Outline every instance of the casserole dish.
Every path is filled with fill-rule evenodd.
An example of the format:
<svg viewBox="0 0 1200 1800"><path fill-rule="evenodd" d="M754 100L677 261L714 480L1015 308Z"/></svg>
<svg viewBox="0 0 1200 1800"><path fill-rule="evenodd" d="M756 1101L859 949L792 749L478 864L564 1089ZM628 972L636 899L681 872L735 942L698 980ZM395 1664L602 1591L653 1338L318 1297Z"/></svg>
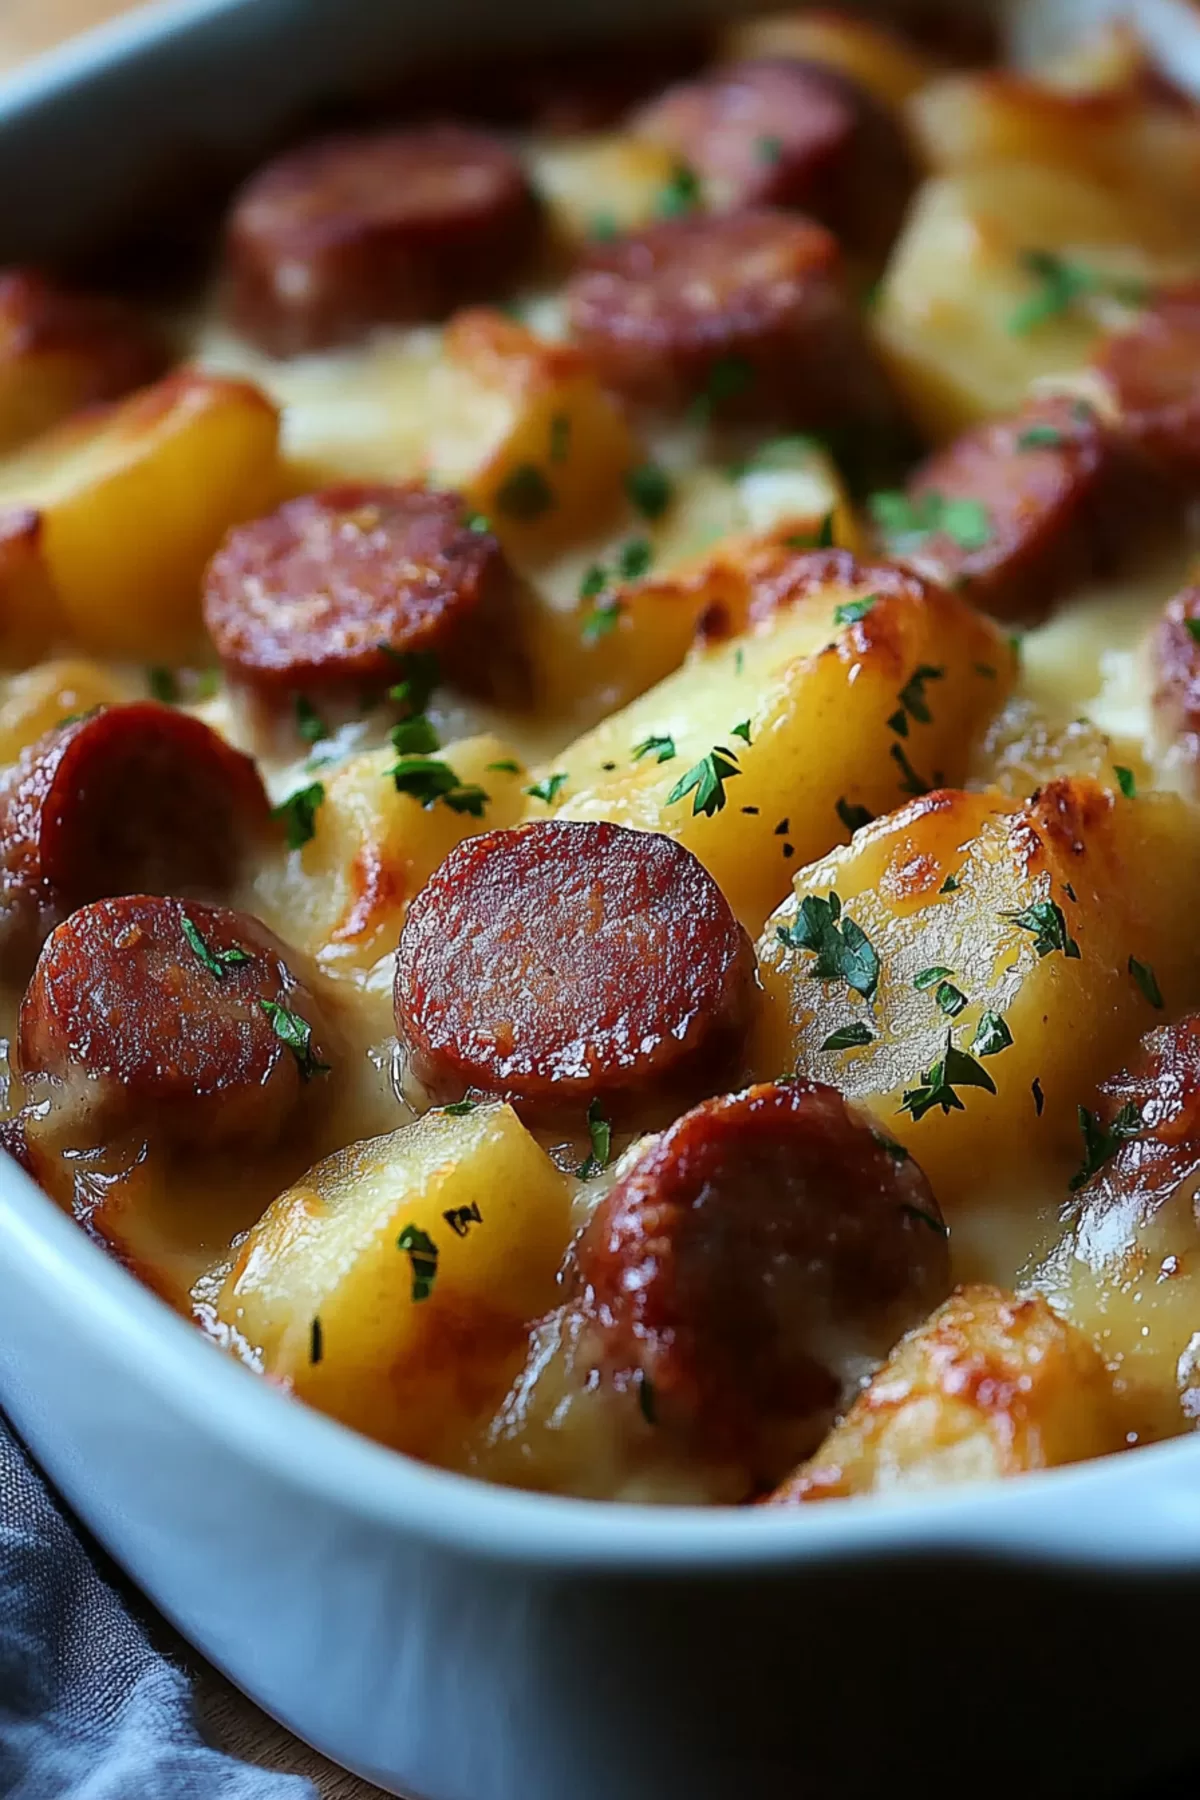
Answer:
<svg viewBox="0 0 1200 1800"><path fill-rule="evenodd" d="M496 1491L408 1463L281 1399L217 1357L111 1263L6 1163L0 1241L0 1390L12 1416L63 1491L114 1554L196 1644L265 1707L327 1753L395 1791L435 1800L757 1795L788 1785L812 1794L913 1788L946 1770L988 1792L1019 1778L1026 1792L1095 1792L1186 1747L1191 1672L1165 1649L1187 1627L1200 1585L1200 1448L1186 1441L992 1490L862 1510L834 1504L805 1517L603 1507ZM185 71L191 105L204 94L198 54L282 63L291 27L284 9L226 5L131 21L30 76L9 101L0 148L48 181L35 203L25 181L21 214L73 235L114 225L133 165L97 154L128 82L155 80L160 103ZM71 150L97 172L90 217L63 213L44 156L68 105L81 133ZM328 77L328 14L304 13L278 118L311 94L311 68ZM351 30L340 8L335 39L383 55L383 45ZM162 151L150 134L122 136L121 158ZM18 237L14 255L62 248L48 237ZM229 144L247 129L228 90ZM261 85L241 98L263 120Z"/></svg>

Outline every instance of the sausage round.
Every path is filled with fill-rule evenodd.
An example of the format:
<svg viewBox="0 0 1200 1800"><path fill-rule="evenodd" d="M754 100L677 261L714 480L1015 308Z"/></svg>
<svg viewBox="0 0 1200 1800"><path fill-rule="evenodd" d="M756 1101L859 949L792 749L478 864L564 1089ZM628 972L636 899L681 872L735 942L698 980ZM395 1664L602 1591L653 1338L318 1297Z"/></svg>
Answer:
<svg viewBox="0 0 1200 1800"><path fill-rule="evenodd" d="M57 727L28 747L0 784L0 965L25 973L44 936L58 920L86 901L129 891L189 893L224 889L236 877L246 850L268 825L269 803L255 764L199 720L166 705L139 702L101 707Z"/></svg>
<svg viewBox="0 0 1200 1800"><path fill-rule="evenodd" d="M127 1130L167 1145L217 1149L236 1144L264 1147L277 1140L299 1102L307 1078L329 1064L314 998L290 970L282 944L255 919L216 905L136 894L91 904L73 913L47 940L21 1004L18 1032L20 1068L31 1100L49 1098L86 1143L104 1143L112 1133ZM277 1007L298 1025L279 1020L267 1007Z"/></svg>
<svg viewBox="0 0 1200 1800"><path fill-rule="evenodd" d="M869 1126L831 1086L799 1080L707 1100L650 1142L607 1195L580 1242L576 1263L585 1305L602 1342L601 1365L610 1379L650 1385L642 1407L655 1424L691 1440L704 1454L744 1460L768 1483L811 1450L873 1363L950 1291L946 1229L927 1182L915 1162Z"/></svg>
<svg viewBox="0 0 1200 1800"><path fill-rule="evenodd" d="M1163 472L1191 487L1200 479L1200 283L1161 293L1129 328L1104 340L1094 360L1096 367L1108 387L1128 438Z"/></svg>
<svg viewBox="0 0 1200 1800"><path fill-rule="evenodd" d="M290 356L358 338L376 325L441 318L459 304L497 294L516 273L531 247L538 219L534 196L518 160L502 141L490 134L452 124L433 124L409 129L328 137L281 156L256 173L235 199L227 227L224 257L227 307L236 327L272 355Z"/></svg>
<svg viewBox="0 0 1200 1800"><path fill-rule="evenodd" d="M976 426L930 457L911 477L907 490L914 529L884 527L886 548L933 578L964 589L976 605L1000 618L1036 622L1070 589L1111 567L1142 497L1137 473L1110 430L1087 403L1064 395L1033 399L1014 417ZM933 529L918 529L927 516Z"/></svg>
<svg viewBox="0 0 1200 1800"><path fill-rule="evenodd" d="M601 823L552 820L471 837L452 851L410 906L400 938L395 981L395 1015L412 1073L437 1101L455 1100L471 1089L504 1096L532 1117L558 1118L595 1100L607 1111L637 1101L639 1108L714 1090L736 1070L754 987L754 958L750 942L712 878L690 851L662 835Z"/></svg>
<svg viewBox="0 0 1200 1800"><path fill-rule="evenodd" d="M746 416L813 425L834 424L882 409L884 393L843 286L836 239L814 221L765 208L749 208L728 214L670 219L615 241L593 246L565 290L570 331L609 384L638 400L669 407L691 401L717 417Z"/></svg>
<svg viewBox="0 0 1200 1800"><path fill-rule="evenodd" d="M348 681L381 683L396 677L395 652L435 650L470 687L511 692L516 685L511 573L494 535L466 527L461 497L415 484L396 485L341 484L288 502L266 517L233 528L207 568L203 601L205 624L224 664L260 687L306 688Z"/></svg>
<svg viewBox="0 0 1200 1800"><path fill-rule="evenodd" d="M887 109L848 75L816 62L780 57L742 61L672 87L634 116L629 129L670 149L701 179L709 205L722 210L745 205L771 205L798 209L825 224L852 252L882 257L896 235L918 174L905 134Z"/></svg>

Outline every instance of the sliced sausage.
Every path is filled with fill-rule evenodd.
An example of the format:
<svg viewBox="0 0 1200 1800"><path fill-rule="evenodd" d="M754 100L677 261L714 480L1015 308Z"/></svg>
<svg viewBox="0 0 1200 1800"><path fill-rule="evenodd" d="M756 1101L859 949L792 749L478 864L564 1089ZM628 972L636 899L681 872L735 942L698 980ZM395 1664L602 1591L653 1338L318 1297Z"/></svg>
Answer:
<svg viewBox="0 0 1200 1800"><path fill-rule="evenodd" d="M1109 388L1125 432L1158 468L1190 487L1200 481L1200 284L1192 284L1159 294L1131 327L1104 340L1093 362Z"/></svg>
<svg viewBox="0 0 1200 1800"><path fill-rule="evenodd" d="M347 483L289 501L269 516L233 528L208 568L204 591L204 619L219 656L237 674L260 686L297 689L343 682L385 682L396 678L395 652L435 650L467 686L511 697L517 680L511 573L493 534L466 528L461 497L415 484L393 486Z"/></svg>
<svg viewBox="0 0 1200 1800"><path fill-rule="evenodd" d="M975 426L922 464L908 482L908 516L897 523L881 514L886 549L939 581L964 588L975 603L998 618L1034 621L1044 616L1056 601L1084 581L1111 568L1133 524L1142 526L1154 510L1132 463L1094 409L1081 400L1062 395L1031 400L1016 416Z"/></svg>
<svg viewBox="0 0 1200 1800"><path fill-rule="evenodd" d="M752 204L797 208L826 225L852 251L880 258L895 237L917 178L916 164L904 133L889 111L849 76L824 64L779 56L739 62L676 85L634 116L630 130L670 149L703 181L707 203L720 210Z"/></svg>
<svg viewBox="0 0 1200 1800"><path fill-rule="evenodd" d="M715 1090L737 1066L755 980L751 943L713 880L692 853L665 836L604 823L551 821L471 837L453 850L410 906L400 940L395 979L395 1019L415 1077L437 1100L455 1100L471 1089L506 1097L531 1117L559 1118L597 1100L606 1112L636 1100L640 1109Z"/></svg>
<svg viewBox="0 0 1200 1800"><path fill-rule="evenodd" d="M136 894L86 905L57 927L44 947L21 1005L18 1034L20 1067L31 1100L47 1099L65 1116L65 1135L100 1145L116 1132L131 1130L151 1141L198 1148L263 1147L276 1141L300 1102L306 1081L329 1065L329 1052L313 997L290 970L282 944L259 921L221 906Z"/></svg>
<svg viewBox="0 0 1200 1800"><path fill-rule="evenodd" d="M36 1179L36 1173L31 1156L26 1133L26 1125L24 1117L18 1114L0 1123L0 1148L10 1157L28 1174Z"/></svg>
<svg viewBox="0 0 1200 1800"><path fill-rule="evenodd" d="M1193 778L1200 773L1200 587L1188 587L1170 599L1152 639L1151 652L1155 684L1152 699L1152 716L1156 740L1164 753L1174 748L1176 756L1193 769Z"/></svg>
<svg viewBox="0 0 1200 1800"><path fill-rule="evenodd" d="M355 339L377 325L441 318L459 304L500 293L520 267L530 249L537 223L537 207L520 163L502 141L487 133L451 124L433 124L405 130L332 136L283 155L259 171L236 197L226 231L225 274L228 310L235 326L270 354L290 356Z"/></svg>
<svg viewBox="0 0 1200 1800"><path fill-rule="evenodd" d="M842 283L837 241L824 228L804 218L762 207L720 215L676 218L592 249L566 288L569 329L609 384L639 400L664 407L699 401L713 415L767 418L802 425L830 425L878 411L884 406L883 391Z"/></svg>
<svg viewBox="0 0 1200 1800"><path fill-rule="evenodd" d="M650 1143L602 1202L577 1250L577 1272L603 1344L601 1363L610 1378L649 1384L654 1423L693 1441L706 1454L747 1459L767 1482L812 1448L876 1361L950 1290L949 1260L942 1216L918 1165L874 1131L830 1086L799 1080L705 1101Z"/></svg>
<svg viewBox="0 0 1200 1800"><path fill-rule="evenodd" d="M0 785L0 966L24 975L47 932L71 910L90 900L133 890L180 893L221 891L237 876L245 853L267 825L270 806L255 764L201 722L169 706L142 702L101 707L51 730L26 749Z"/></svg>

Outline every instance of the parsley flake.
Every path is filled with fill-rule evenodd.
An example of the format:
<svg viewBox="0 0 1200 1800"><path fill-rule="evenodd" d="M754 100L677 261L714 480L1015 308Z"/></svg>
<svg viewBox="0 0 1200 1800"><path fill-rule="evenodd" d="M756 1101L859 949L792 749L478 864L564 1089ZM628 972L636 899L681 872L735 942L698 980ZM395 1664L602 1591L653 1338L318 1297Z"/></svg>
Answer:
<svg viewBox="0 0 1200 1800"><path fill-rule="evenodd" d="M594 562L585 571L579 586L579 599L590 600L595 598L604 591L609 584L608 572L603 565Z"/></svg>
<svg viewBox="0 0 1200 1800"><path fill-rule="evenodd" d="M1146 283L1126 277L1109 275L1044 249L1029 249L1022 253L1020 260L1026 271L1037 284L1036 289L1010 316L1007 329L1014 335L1025 335L1042 324L1070 312L1081 297L1107 296L1131 305L1144 304L1148 291Z"/></svg>
<svg viewBox="0 0 1200 1800"><path fill-rule="evenodd" d="M1164 1005L1163 996L1152 967L1139 961L1131 954L1128 959L1127 967L1129 973L1136 982L1148 1003L1156 1009L1161 1010Z"/></svg>
<svg viewBox="0 0 1200 1800"><path fill-rule="evenodd" d="M925 682L944 678L946 668L923 664L918 666L897 696L904 711L919 723L930 724L932 719L924 694Z"/></svg>
<svg viewBox="0 0 1200 1800"><path fill-rule="evenodd" d="M525 794L549 804L553 802L559 792L569 779L569 772L555 772L523 790Z"/></svg>
<svg viewBox="0 0 1200 1800"><path fill-rule="evenodd" d="M924 991L930 987L951 976L953 972L949 967L938 965L926 969L918 973L913 979L913 987L919 991Z"/></svg>
<svg viewBox="0 0 1200 1800"><path fill-rule="evenodd" d="M639 1371L638 1388L638 1401L641 1414L648 1425L655 1426L657 1422L654 1388L651 1379L643 1371Z"/></svg>
<svg viewBox="0 0 1200 1800"><path fill-rule="evenodd" d="M442 1217L455 1235L463 1239L468 1235L472 1224L481 1223L483 1218L477 1201L467 1205L463 1205L443 1211Z"/></svg>
<svg viewBox="0 0 1200 1800"><path fill-rule="evenodd" d="M853 836L856 831L872 822L875 816L864 806L851 803L842 795L836 803L836 810L839 818L844 827Z"/></svg>
<svg viewBox="0 0 1200 1800"><path fill-rule="evenodd" d="M611 1156L612 1127L604 1117L598 1100L593 1100L588 1107L587 1119L591 1150L589 1155L579 1166L576 1172L579 1179L587 1179L600 1173L607 1167Z"/></svg>
<svg viewBox="0 0 1200 1800"><path fill-rule="evenodd" d="M798 917L791 926L777 927L776 936L788 949L803 949L815 952L815 961L808 975L823 980L841 979L867 999L875 992L880 971L879 958L863 930L853 919L843 916L840 896L833 890L826 899L810 895L802 900Z"/></svg>
<svg viewBox="0 0 1200 1800"><path fill-rule="evenodd" d="M464 1098L445 1105L439 1110L445 1114L452 1117L466 1116L474 1111L478 1103L468 1098Z"/></svg>
<svg viewBox="0 0 1200 1800"><path fill-rule="evenodd" d="M404 1227L397 1239L397 1248L409 1256L412 1276L411 1298L414 1305L430 1298L436 1278L439 1254L436 1244L428 1234L418 1227L410 1223Z"/></svg>
<svg viewBox="0 0 1200 1800"><path fill-rule="evenodd" d="M204 938L193 920L184 913L181 917L181 929L188 946L211 974L221 980L230 968L251 962L251 954L241 947L236 946L220 951L214 951Z"/></svg>
<svg viewBox="0 0 1200 1800"><path fill-rule="evenodd" d="M1002 1016L991 1010L986 1010L981 1015L971 1047L972 1056L983 1057L994 1055L1011 1046L1013 1040L1011 1032Z"/></svg>
<svg viewBox="0 0 1200 1800"><path fill-rule="evenodd" d="M620 235L618 219L611 212L603 211L593 215L588 226L588 235L593 241L602 242L612 241Z"/></svg>
<svg viewBox="0 0 1200 1800"><path fill-rule="evenodd" d="M967 998L958 987L948 981L943 981L938 986L935 993L935 1001L941 1011L951 1018L956 1017L963 1011L967 1004Z"/></svg>
<svg viewBox="0 0 1200 1800"><path fill-rule="evenodd" d="M286 844L289 851L300 849L315 836L315 820L317 811L326 796L323 783L315 782L290 794L278 805L272 809L272 816L282 821L285 829Z"/></svg>
<svg viewBox="0 0 1200 1800"><path fill-rule="evenodd" d="M916 1123L935 1107L940 1107L946 1116L953 1110L965 1110L963 1101L955 1091L955 1087L977 1087L995 1095L996 1091L994 1081L972 1056L954 1046L948 1028L943 1054L921 1077L920 1085L904 1092L900 1112L908 1111Z"/></svg>
<svg viewBox="0 0 1200 1800"><path fill-rule="evenodd" d="M1189 617L1184 620L1185 626L1193 641L1200 643L1200 617Z"/></svg>
<svg viewBox="0 0 1200 1800"><path fill-rule="evenodd" d="M726 402L742 396L754 382L753 366L743 357L727 356L717 360L711 367L704 391L694 399L690 410L693 418L699 422L705 422L711 418L715 410Z"/></svg>
<svg viewBox="0 0 1200 1800"><path fill-rule="evenodd" d="M1017 450L1033 450L1043 448L1057 447L1063 443L1063 433L1057 428L1048 424L1035 424L1019 433L1016 439Z"/></svg>
<svg viewBox="0 0 1200 1800"><path fill-rule="evenodd" d="M948 875L939 888L939 894L947 894L957 891L960 885L959 877L952 875Z"/></svg>
<svg viewBox="0 0 1200 1800"><path fill-rule="evenodd" d="M714 746L713 750L687 771L674 786L667 798L667 805L675 803L694 791L692 816L704 815L710 817L724 808L726 803L725 782L741 774L735 754L721 746Z"/></svg>
<svg viewBox="0 0 1200 1800"><path fill-rule="evenodd" d="M920 796L930 791L930 786L917 772L908 758L901 744L893 743L890 748L890 755L897 764L901 772L900 791L915 797Z"/></svg>
<svg viewBox="0 0 1200 1800"><path fill-rule="evenodd" d="M668 735L650 735L633 748L632 754L635 761L639 761L647 755L654 754L656 763L661 764L673 759L677 753L674 738Z"/></svg>
<svg viewBox="0 0 1200 1800"><path fill-rule="evenodd" d="M911 1154L907 1148L891 1137L875 1128L870 1127L871 1135L877 1146L895 1162L900 1164L911 1160Z"/></svg>
<svg viewBox="0 0 1200 1800"><path fill-rule="evenodd" d="M148 691L152 698L164 704L176 704L180 697L180 689L178 679L174 671L167 666L151 666L146 673Z"/></svg>
<svg viewBox="0 0 1200 1800"><path fill-rule="evenodd" d="M482 816L489 797L481 787L473 784L463 784L454 770L445 762L418 755L401 756L390 771L396 790L413 798L427 811L440 801L455 812L477 818Z"/></svg>
<svg viewBox="0 0 1200 1800"><path fill-rule="evenodd" d="M944 1221L925 1209L908 1202L901 1202L901 1211L925 1225L944 1241L950 1237L949 1227Z"/></svg>
<svg viewBox="0 0 1200 1800"><path fill-rule="evenodd" d="M415 714L423 714L441 677L436 653L427 651L397 652L387 645L381 645L400 672L402 678L388 689L388 699Z"/></svg>
<svg viewBox="0 0 1200 1800"><path fill-rule="evenodd" d="M750 721L747 719L731 727L731 734L740 738L748 745L751 743L751 732Z"/></svg>
<svg viewBox="0 0 1200 1800"><path fill-rule="evenodd" d="M1037 1116L1042 1117L1045 1101L1044 1093L1040 1083L1040 1079L1035 1078L1030 1086Z"/></svg>
<svg viewBox="0 0 1200 1800"><path fill-rule="evenodd" d="M657 198L656 210L660 217L667 218L682 216L692 211L698 206L700 198L700 182L694 171L686 164L681 162L675 168L668 182Z"/></svg>
<svg viewBox="0 0 1200 1800"><path fill-rule="evenodd" d="M927 490L914 497L898 491L877 492L869 497L868 506L872 517L894 551L918 548L930 535L945 534L966 552L982 550L991 540L993 533L987 508L978 500L962 496L947 496L935 490Z"/></svg>
<svg viewBox="0 0 1200 1800"><path fill-rule="evenodd" d="M615 628L620 618L622 609L619 601L614 598L607 598L591 609L584 617L581 629L581 639L588 644L594 644L607 635Z"/></svg>
<svg viewBox="0 0 1200 1800"><path fill-rule="evenodd" d="M803 550L827 549L835 547L834 513L831 509L822 518L815 532L801 532L788 535L783 540L785 547Z"/></svg>
<svg viewBox="0 0 1200 1800"><path fill-rule="evenodd" d="M314 1317L311 1322L310 1333L309 1361L312 1366L320 1364L323 1358L323 1327L319 1317Z"/></svg>
<svg viewBox="0 0 1200 1800"><path fill-rule="evenodd" d="M847 1049L866 1046L874 1040L874 1034L864 1022L854 1022L835 1030L820 1045L821 1051L841 1051Z"/></svg>
<svg viewBox="0 0 1200 1800"><path fill-rule="evenodd" d="M1034 935L1034 950L1040 958L1058 951L1070 959L1079 959L1081 954L1077 942L1070 936L1062 910L1054 900L1041 900L1020 911L1002 911L1000 916L1009 920L1019 928Z"/></svg>
<svg viewBox="0 0 1200 1800"><path fill-rule="evenodd" d="M1141 1112L1133 1101L1124 1104L1109 1124L1083 1106L1078 1106L1078 1118L1084 1145L1083 1162L1068 1184L1072 1192L1078 1191L1104 1166L1124 1143L1137 1136L1142 1128Z"/></svg>
<svg viewBox="0 0 1200 1800"><path fill-rule="evenodd" d="M516 466L496 490L495 502L499 510L511 517L524 522L534 521L554 506L555 496L552 488L543 472L533 463L524 463Z"/></svg>
<svg viewBox="0 0 1200 1800"><path fill-rule="evenodd" d="M1134 798L1136 794L1136 778L1133 771L1127 767L1114 764L1114 771L1121 794L1127 798Z"/></svg>
<svg viewBox="0 0 1200 1800"><path fill-rule="evenodd" d="M618 553L618 573L623 580L636 580L647 572L653 559L652 546L646 538L636 538L628 541Z"/></svg>
<svg viewBox="0 0 1200 1800"><path fill-rule="evenodd" d="M440 748L438 734L426 715L420 713L411 715L398 723L391 729L390 738L392 746L397 753L403 755L426 755Z"/></svg>
<svg viewBox="0 0 1200 1800"><path fill-rule="evenodd" d="M778 163L783 153L783 141L777 136L766 135L758 137L755 141L754 149L757 160L767 165Z"/></svg>
<svg viewBox="0 0 1200 1800"><path fill-rule="evenodd" d="M671 480L662 468L652 463L647 463L628 471L625 477L625 488L631 502L644 518L653 522L661 517L671 502L673 492Z"/></svg>
<svg viewBox="0 0 1200 1800"><path fill-rule="evenodd" d="M328 733L325 723L307 698L300 694L295 697L294 714L298 734L305 743L313 744L326 737Z"/></svg>
<svg viewBox="0 0 1200 1800"><path fill-rule="evenodd" d="M515 759L501 759L486 765L488 772L502 772L516 774L520 772L521 765Z"/></svg>
<svg viewBox="0 0 1200 1800"><path fill-rule="evenodd" d="M317 1059L312 1044L312 1026L303 1016L271 1001L260 999L259 1005L269 1020L276 1036L293 1054L298 1064L302 1078L306 1081L320 1073L329 1072L330 1066Z"/></svg>
<svg viewBox="0 0 1200 1800"><path fill-rule="evenodd" d="M857 623L868 615L880 599L879 594L871 594L839 604L834 610L833 619L835 625L841 627Z"/></svg>

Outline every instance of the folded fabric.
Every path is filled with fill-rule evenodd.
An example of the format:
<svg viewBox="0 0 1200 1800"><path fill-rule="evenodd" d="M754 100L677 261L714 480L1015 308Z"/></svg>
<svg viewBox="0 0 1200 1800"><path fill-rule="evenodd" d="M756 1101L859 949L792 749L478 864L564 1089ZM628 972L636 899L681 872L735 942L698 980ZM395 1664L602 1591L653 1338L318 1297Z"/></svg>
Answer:
<svg viewBox="0 0 1200 1800"><path fill-rule="evenodd" d="M0 1795L5 1800L318 1800L312 1784L302 1778L272 1774L235 1761L203 1743L195 1723L187 1675L155 1647L137 1610L103 1571L99 1554L53 1496L4 1419L0 1416Z"/></svg>

